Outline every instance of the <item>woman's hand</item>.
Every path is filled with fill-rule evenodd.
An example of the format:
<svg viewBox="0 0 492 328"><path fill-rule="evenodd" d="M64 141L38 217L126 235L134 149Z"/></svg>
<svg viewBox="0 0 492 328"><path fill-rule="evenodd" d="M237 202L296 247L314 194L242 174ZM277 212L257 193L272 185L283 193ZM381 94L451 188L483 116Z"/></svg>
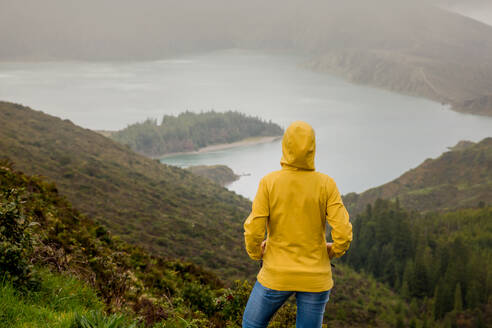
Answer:
<svg viewBox="0 0 492 328"><path fill-rule="evenodd" d="M264 251L265 253L266 245L266 240L264 240L261 244L261 255L263 258Z"/></svg>
<svg viewBox="0 0 492 328"><path fill-rule="evenodd" d="M332 249L333 243L331 242L327 242L326 245L329 257L330 260L334 258L335 256L335 255Z"/></svg>

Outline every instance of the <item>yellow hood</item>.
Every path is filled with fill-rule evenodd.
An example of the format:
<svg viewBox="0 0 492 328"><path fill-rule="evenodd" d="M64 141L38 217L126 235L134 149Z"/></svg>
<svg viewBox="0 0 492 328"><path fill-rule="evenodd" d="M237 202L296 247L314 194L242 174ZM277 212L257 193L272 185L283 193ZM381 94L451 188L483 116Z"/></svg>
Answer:
<svg viewBox="0 0 492 328"><path fill-rule="evenodd" d="M313 128L308 123L301 121L294 121L287 129L284 134L282 142L282 152L281 165L306 170L314 170L315 168L314 164L315 152L315 134Z"/></svg>

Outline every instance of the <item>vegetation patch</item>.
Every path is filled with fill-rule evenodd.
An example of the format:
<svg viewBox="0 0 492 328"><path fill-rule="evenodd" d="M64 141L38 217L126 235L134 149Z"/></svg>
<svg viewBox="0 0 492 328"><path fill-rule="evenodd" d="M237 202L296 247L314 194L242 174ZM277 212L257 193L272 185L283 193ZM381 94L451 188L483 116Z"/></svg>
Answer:
<svg viewBox="0 0 492 328"><path fill-rule="evenodd" d="M213 181L219 184L224 186L239 179L239 176L234 173L230 168L224 165L213 165L209 166L205 165L199 165L197 166L193 166L186 168L194 174L202 176L208 178Z"/></svg>

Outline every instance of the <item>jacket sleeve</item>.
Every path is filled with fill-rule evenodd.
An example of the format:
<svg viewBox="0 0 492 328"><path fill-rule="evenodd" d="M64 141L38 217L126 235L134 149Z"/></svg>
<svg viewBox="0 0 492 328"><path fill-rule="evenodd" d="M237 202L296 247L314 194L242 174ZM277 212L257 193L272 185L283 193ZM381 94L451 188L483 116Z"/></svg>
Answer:
<svg viewBox="0 0 492 328"><path fill-rule="evenodd" d="M244 234L246 250L251 259L257 260L261 260L261 244L265 237L266 223L269 216L269 205L268 192L264 180L262 179L259 184L258 190L252 205L252 210L244 223Z"/></svg>
<svg viewBox="0 0 492 328"><path fill-rule="evenodd" d="M349 220L349 215L343 203L339 192L335 183L332 179L328 186L328 194L329 196L327 202L326 215L327 223L332 227L331 234L333 240L332 251L335 257L341 257L348 249L353 237L352 230L352 226Z"/></svg>

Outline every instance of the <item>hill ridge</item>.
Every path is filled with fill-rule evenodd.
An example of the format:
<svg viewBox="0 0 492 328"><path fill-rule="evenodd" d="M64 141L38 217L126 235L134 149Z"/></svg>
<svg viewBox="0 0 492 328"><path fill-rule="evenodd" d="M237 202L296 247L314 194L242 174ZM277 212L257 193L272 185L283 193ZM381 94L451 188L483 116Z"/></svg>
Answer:
<svg viewBox="0 0 492 328"><path fill-rule="evenodd" d="M421 211L444 210L450 210L467 207L476 207L481 203L485 204L492 204L492 138L488 137L476 143L462 141L435 159L428 159L415 168L408 170L397 178L383 185L369 189L359 194L351 193L344 195L344 202L351 214L358 214L365 210L366 205L375 202L378 198L395 200L397 198L403 207Z"/></svg>

